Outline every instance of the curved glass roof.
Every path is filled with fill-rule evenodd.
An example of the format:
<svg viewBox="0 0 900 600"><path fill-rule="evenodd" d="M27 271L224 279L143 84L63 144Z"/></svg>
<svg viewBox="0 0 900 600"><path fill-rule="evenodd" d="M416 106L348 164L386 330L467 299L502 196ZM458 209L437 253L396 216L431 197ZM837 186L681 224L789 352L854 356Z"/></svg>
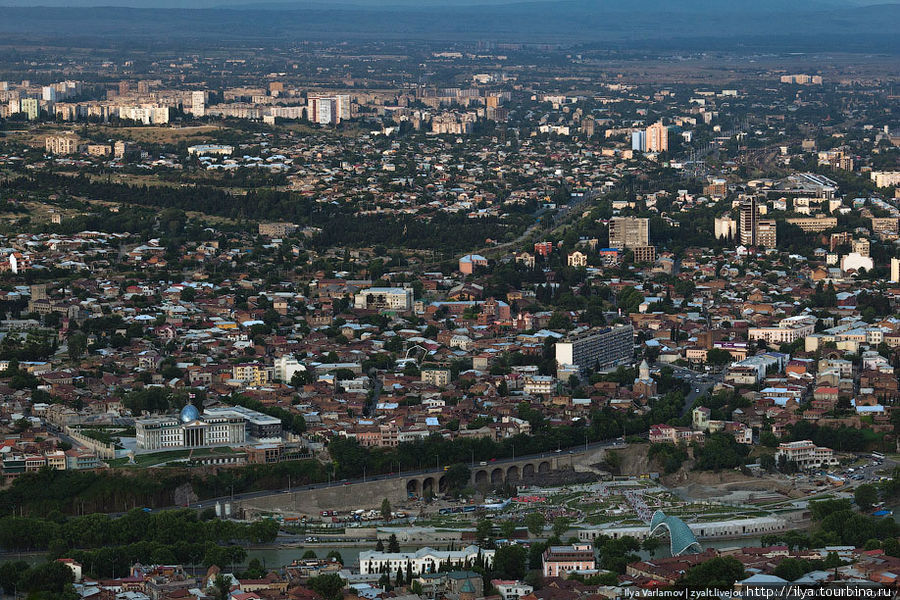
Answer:
<svg viewBox="0 0 900 600"><path fill-rule="evenodd" d="M657 509L652 516L650 524L650 535L658 535L662 532L660 528L664 528L669 535L670 541L670 551L673 557L686 553L700 553L701 547L694 534L688 526L679 518L672 516L666 516L663 511Z"/></svg>

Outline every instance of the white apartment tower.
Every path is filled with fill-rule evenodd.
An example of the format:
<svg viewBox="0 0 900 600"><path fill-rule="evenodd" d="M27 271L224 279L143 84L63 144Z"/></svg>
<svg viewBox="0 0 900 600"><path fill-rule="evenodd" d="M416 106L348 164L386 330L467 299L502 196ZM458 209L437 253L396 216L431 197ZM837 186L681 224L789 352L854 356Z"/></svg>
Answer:
<svg viewBox="0 0 900 600"><path fill-rule="evenodd" d="M206 109L206 93L203 91L193 91L191 94L191 112L194 117L204 117Z"/></svg>

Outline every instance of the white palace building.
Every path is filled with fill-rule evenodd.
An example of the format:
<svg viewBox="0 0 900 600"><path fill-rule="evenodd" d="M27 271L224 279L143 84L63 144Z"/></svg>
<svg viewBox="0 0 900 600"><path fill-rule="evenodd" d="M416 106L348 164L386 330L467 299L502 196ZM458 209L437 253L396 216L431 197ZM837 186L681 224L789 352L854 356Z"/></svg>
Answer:
<svg viewBox="0 0 900 600"><path fill-rule="evenodd" d="M142 418L135 420L137 448L141 450L168 450L225 445L238 445L246 443L251 437L257 440L281 439L281 423L279 419L240 407L234 407L206 410L202 416L195 406L188 404L182 410L179 416Z"/></svg>

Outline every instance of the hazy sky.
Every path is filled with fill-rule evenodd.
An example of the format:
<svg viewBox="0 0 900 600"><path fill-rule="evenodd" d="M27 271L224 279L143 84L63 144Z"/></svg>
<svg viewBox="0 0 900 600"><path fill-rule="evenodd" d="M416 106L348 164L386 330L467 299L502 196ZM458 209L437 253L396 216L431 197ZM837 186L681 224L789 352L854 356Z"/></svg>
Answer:
<svg viewBox="0 0 900 600"><path fill-rule="evenodd" d="M552 2L556 0L151 0L0 0L0 6L17 6L21 7L42 6L59 6L76 7L99 6L116 6L142 8L206 8L229 7L251 7L255 5L270 7L298 8L312 4L319 6L338 5L363 5L373 7L389 5L428 5L432 6L502 4L515 3L526 1L541 1ZM833 7L896 3L900 0L781 0L790 4L792 8L809 7ZM617 6L626 6L630 4L640 4L642 0L596 0L598 5ZM674 6L684 9L699 2L696 0L674 0ZM720 0L720 4L742 4L748 0ZM700 4L709 6L709 0L699 0Z"/></svg>

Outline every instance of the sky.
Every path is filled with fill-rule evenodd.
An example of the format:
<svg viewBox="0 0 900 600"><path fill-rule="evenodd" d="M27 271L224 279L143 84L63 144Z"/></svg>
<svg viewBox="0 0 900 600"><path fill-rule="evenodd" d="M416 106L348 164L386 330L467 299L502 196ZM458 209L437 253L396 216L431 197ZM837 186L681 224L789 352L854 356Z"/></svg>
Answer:
<svg viewBox="0 0 900 600"><path fill-rule="evenodd" d="M353 5L372 7L406 5L422 6L475 5L493 5L517 3L524 0L281 0L83 0L0 0L0 6L14 6L21 7L44 6L85 7L92 6L113 6L143 8L215 8L224 7L251 8L255 6L270 8L299 8L313 4L318 6ZM782 0L789 3L793 8L808 7L843 7L863 5L898 3L900 0ZM615 6L633 4L633 0L597 0L598 4ZM673 4L681 8L688 8L698 0L675 0ZM743 3L747 0L731 0L732 3ZM699 0L700 4L708 4L708 0ZM552 2L560 0L537 0L536 1ZM729 0L722 0L723 4Z"/></svg>

